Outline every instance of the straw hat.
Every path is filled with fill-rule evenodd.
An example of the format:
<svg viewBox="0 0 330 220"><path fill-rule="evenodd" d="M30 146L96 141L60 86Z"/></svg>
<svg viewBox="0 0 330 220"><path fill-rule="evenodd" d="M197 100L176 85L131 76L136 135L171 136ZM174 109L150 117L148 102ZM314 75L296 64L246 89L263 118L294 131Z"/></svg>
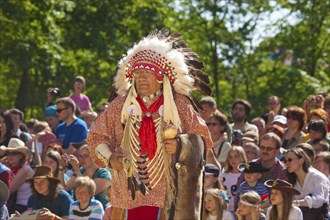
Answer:
<svg viewBox="0 0 330 220"><path fill-rule="evenodd" d="M4 182L0 180L0 203L3 203L7 201L9 197L9 191L7 186Z"/></svg>
<svg viewBox="0 0 330 220"><path fill-rule="evenodd" d="M267 188L281 190L279 191L283 191L294 194L294 195L298 195L301 193L298 190L294 189L290 183L284 180L280 179L275 179L277 180L267 180L264 184Z"/></svg>
<svg viewBox="0 0 330 220"><path fill-rule="evenodd" d="M31 155L30 151L28 147L26 147L24 142L17 138L11 138L9 142L7 147L3 145L0 147L0 151L7 152L19 152L23 154L24 154L27 160L29 159Z"/></svg>
<svg viewBox="0 0 330 220"><path fill-rule="evenodd" d="M34 174L32 178L29 178L25 180L32 183L34 179L49 179L53 180L58 183L60 183L60 179L57 178L53 176L53 174L51 168L47 166L37 166Z"/></svg>

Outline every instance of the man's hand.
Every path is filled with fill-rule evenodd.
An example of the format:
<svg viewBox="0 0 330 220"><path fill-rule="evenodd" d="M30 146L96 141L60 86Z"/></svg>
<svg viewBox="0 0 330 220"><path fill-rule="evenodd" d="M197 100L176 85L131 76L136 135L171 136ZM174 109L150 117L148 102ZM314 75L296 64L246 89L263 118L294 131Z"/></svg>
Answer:
<svg viewBox="0 0 330 220"><path fill-rule="evenodd" d="M124 157L124 153L122 148L121 147L117 147L115 150L115 151L110 157L110 161L109 159L110 166L114 169L118 171L123 169L123 165L121 161L119 159L123 157Z"/></svg>
<svg viewBox="0 0 330 220"><path fill-rule="evenodd" d="M176 153L178 145L178 141L175 139L165 139L163 142L165 147L165 151L169 154L172 155Z"/></svg>

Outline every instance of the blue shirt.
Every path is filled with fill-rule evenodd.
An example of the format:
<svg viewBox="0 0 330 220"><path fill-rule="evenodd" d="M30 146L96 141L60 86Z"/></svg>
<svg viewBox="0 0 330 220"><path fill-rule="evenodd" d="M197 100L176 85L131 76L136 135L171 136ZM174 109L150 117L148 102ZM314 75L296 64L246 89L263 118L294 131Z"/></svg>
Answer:
<svg viewBox="0 0 330 220"><path fill-rule="evenodd" d="M87 208L83 209L80 208L80 203L77 201L73 201L75 202L71 203L69 214L69 220L102 220L104 214L104 210L102 205L98 200L92 199L91 200Z"/></svg>
<svg viewBox="0 0 330 220"><path fill-rule="evenodd" d="M248 191L253 191L257 192L262 199L268 198L269 194L269 192L266 186L260 181L258 181L256 185L254 187L250 187L246 181L244 181L240 186L238 190L239 194L241 195Z"/></svg>
<svg viewBox="0 0 330 220"><path fill-rule="evenodd" d="M58 193L54 200L49 200L49 198L45 196L38 196L35 194L33 194L29 197L27 206L29 210L30 209L35 210L40 209L45 207L58 216L62 217L65 216L69 216L69 211L70 205L73 201L72 197L64 190L62 188Z"/></svg>
<svg viewBox="0 0 330 220"><path fill-rule="evenodd" d="M60 139L62 143L64 149L70 148L69 147L71 142L72 143L80 143L86 139L87 137L88 129L86 123L82 120L78 118L77 119L73 121L73 123L68 126L67 126L65 122L63 122L57 126L55 133L55 134L59 140Z"/></svg>

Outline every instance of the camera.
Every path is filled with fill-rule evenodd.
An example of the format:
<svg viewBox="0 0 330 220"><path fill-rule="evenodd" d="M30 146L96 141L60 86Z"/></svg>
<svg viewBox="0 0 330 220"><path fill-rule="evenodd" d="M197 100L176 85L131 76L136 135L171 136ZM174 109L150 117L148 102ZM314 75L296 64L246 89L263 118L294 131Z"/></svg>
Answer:
<svg viewBox="0 0 330 220"><path fill-rule="evenodd" d="M61 96L61 92L59 88L52 88L50 94L54 97Z"/></svg>

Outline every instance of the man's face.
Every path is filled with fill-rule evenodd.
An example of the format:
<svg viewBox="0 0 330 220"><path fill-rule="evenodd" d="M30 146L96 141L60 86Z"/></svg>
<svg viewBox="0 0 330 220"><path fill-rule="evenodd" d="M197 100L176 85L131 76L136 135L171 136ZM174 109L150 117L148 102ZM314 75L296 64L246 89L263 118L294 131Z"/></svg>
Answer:
<svg viewBox="0 0 330 220"><path fill-rule="evenodd" d="M59 103L55 105L57 106L57 108L56 112L59 120L61 121L65 121L70 118L70 117L73 113L72 114L72 109L68 107L66 107L63 103Z"/></svg>
<svg viewBox="0 0 330 220"><path fill-rule="evenodd" d="M232 110L232 117L234 122L244 122L247 116L246 117L245 109L244 105L237 103L239 104L236 104L234 108Z"/></svg>
<svg viewBox="0 0 330 220"><path fill-rule="evenodd" d="M271 111L278 112L280 108L281 104L280 106L279 100L278 100L274 97L270 97L268 100L268 107L269 111Z"/></svg>
<svg viewBox="0 0 330 220"><path fill-rule="evenodd" d="M279 152L279 149L276 149L276 143L270 139L265 139L260 141L260 156L263 161L267 161L274 160L276 156Z"/></svg>
<svg viewBox="0 0 330 220"><path fill-rule="evenodd" d="M200 114L201 116L206 122L209 121L209 118L214 111L215 113L215 108L212 108L210 105L206 104L202 104L203 110Z"/></svg>
<svg viewBox="0 0 330 220"><path fill-rule="evenodd" d="M161 84L160 83L159 84L155 75L152 71L146 70L135 70L134 73L135 83L136 89L138 93L139 94L143 96L147 96L152 94L159 90L161 88Z"/></svg>

